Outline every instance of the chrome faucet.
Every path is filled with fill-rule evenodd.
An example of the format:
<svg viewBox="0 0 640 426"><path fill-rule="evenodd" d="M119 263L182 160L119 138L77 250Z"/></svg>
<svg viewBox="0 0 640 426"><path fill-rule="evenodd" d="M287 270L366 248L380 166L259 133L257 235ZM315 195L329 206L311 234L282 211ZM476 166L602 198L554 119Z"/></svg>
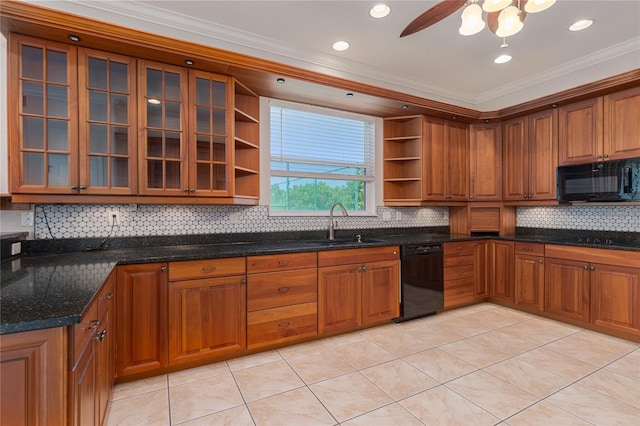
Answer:
<svg viewBox="0 0 640 426"><path fill-rule="evenodd" d="M334 221L334 217L333 215L334 209L337 205L338 206L342 209L343 216L348 216L348 212L344 206L341 202L336 202L331 206L330 211L330 215L329 234L329 238L330 240L334 240L335 238L334 234L336 225Z"/></svg>

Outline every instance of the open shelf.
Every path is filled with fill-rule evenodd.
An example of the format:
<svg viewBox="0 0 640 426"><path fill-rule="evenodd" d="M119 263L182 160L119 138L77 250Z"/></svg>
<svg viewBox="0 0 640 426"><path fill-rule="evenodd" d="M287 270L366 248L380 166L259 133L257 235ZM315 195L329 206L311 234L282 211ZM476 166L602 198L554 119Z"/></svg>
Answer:
<svg viewBox="0 0 640 426"><path fill-rule="evenodd" d="M413 116L384 118L383 160L384 201L394 205L415 205L422 200L423 160L423 128L424 118L420 115Z"/></svg>
<svg viewBox="0 0 640 426"><path fill-rule="evenodd" d="M259 125L259 96L241 82L234 79L234 115L235 119L234 134L234 196L254 198L259 197L259 186L260 182L259 173L260 158Z"/></svg>

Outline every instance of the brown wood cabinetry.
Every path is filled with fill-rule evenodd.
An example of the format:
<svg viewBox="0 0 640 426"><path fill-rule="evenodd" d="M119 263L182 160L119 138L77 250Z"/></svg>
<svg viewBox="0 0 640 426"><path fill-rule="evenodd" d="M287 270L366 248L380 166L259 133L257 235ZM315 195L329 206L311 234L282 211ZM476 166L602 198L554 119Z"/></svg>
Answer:
<svg viewBox="0 0 640 426"><path fill-rule="evenodd" d="M488 260L489 262L489 240L473 241L474 246L475 278L475 300L483 300L489 296L489 272L490 270Z"/></svg>
<svg viewBox="0 0 640 426"><path fill-rule="evenodd" d="M66 348L66 330L62 327L10 334L0 335L0 398L2 405L0 412L0 425L62 425L67 423L65 392L67 367Z"/></svg>
<svg viewBox="0 0 640 426"><path fill-rule="evenodd" d="M165 263L152 263L150 264L122 265L117 267L116 312L116 340L117 344L116 357L116 374L120 377L156 370L167 366L167 269Z"/></svg>
<svg viewBox="0 0 640 426"><path fill-rule="evenodd" d="M495 124L475 124L470 127L470 195L469 197L471 201L500 201L502 198L502 144L501 127L499 123Z"/></svg>
<svg viewBox="0 0 640 426"><path fill-rule="evenodd" d="M116 274L112 272L81 319L80 323L70 328L69 339L69 358L70 362L68 403L69 409L69 424L81 426L88 425L102 425L106 416L107 408L115 378L115 353L114 312L112 303L116 284Z"/></svg>
<svg viewBox="0 0 640 426"><path fill-rule="evenodd" d="M558 114L557 110L550 110L515 119L503 124L503 201L525 201L556 200L556 169L558 162Z"/></svg>
<svg viewBox="0 0 640 426"><path fill-rule="evenodd" d="M245 257L176 262L169 262L168 305L168 365L176 365L191 361L196 361L241 351L246 348L246 294Z"/></svg>
<svg viewBox="0 0 640 426"><path fill-rule="evenodd" d="M423 156L423 190L422 199L428 201L467 201L469 194L469 142L467 125L429 117L425 117L424 121Z"/></svg>
<svg viewBox="0 0 640 426"><path fill-rule="evenodd" d="M490 297L510 302L514 302L514 291L515 287L514 278L514 241L506 241L492 240L490 244L490 256L491 260L490 273Z"/></svg>
<svg viewBox="0 0 640 426"><path fill-rule="evenodd" d="M247 347L251 349L267 345L292 341L317 334L317 252L310 252L247 257Z"/></svg>
<svg viewBox="0 0 640 426"><path fill-rule="evenodd" d="M631 89L610 94L606 96L595 98L561 107L559 119L560 138L559 165L586 163L598 161L640 157L640 124L637 118L640 113L640 89L636 87Z"/></svg>
<svg viewBox="0 0 640 426"><path fill-rule="evenodd" d="M515 287L514 300L516 304L527 306L541 311L544 310L544 282L545 278L544 269L544 244L515 242Z"/></svg>
<svg viewBox="0 0 640 426"><path fill-rule="evenodd" d="M462 242L451 242L443 244L444 256L444 307L449 308L474 302L476 291L476 266L475 262L476 256L476 246L474 241L464 241Z"/></svg>
<svg viewBox="0 0 640 426"><path fill-rule="evenodd" d="M158 202L158 197L208 197L221 202L256 203L259 191L259 104L257 95L231 77L18 35L10 34L11 49L17 59L10 66L11 96L23 101L10 104L9 149L12 158L21 160L11 163L10 179L11 191L23 202L123 202L115 196L130 196L135 203ZM73 199L58 196L79 194L87 196Z"/></svg>
<svg viewBox="0 0 640 426"><path fill-rule="evenodd" d="M545 250L546 254L546 272L545 293L552 292L545 295L545 311L617 331L636 335L640 335L640 253L626 252L621 257L619 251L611 250L561 246L547 245Z"/></svg>
<svg viewBox="0 0 640 426"><path fill-rule="evenodd" d="M384 161L384 200L387 205L419 205L423 201L467 201L469 192L469 145L468 128L466 124L420 115L412 116L385 118L384 125L383 157Z"/></svg>
<svg viewBox="0 0 640 426"><path fill-rule="evenodd" d="M318 252L318 334L335 331L353 329L359 326L385 322L399 316L399 249L396 245L388 247L355 249Z"/></svg>

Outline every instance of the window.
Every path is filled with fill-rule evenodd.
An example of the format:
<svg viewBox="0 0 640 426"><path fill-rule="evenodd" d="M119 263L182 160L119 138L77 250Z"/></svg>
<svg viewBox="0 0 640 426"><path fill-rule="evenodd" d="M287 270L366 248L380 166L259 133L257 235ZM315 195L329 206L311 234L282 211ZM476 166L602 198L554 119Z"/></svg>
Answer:
<svg viewBox="0 0 640 426"><path fill-rule="evenodd" d="M374 183L375 164L376 118L345 112L269 99L269 129L270 211L272 215L326 215L335 201L342 202L350 214L365 215L375 214Z"/></svg>

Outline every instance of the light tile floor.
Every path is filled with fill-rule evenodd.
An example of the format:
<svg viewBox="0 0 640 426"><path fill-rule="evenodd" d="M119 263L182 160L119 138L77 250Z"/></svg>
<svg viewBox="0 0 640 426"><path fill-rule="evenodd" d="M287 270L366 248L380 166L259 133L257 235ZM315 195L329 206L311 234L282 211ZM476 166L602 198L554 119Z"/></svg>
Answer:
<svg viewBox="0 0 640 426"><path fill-rule="evenodd" d="M640 425L640 345L488 303L483 303L400 324L391 324L183 371L118 385L114 391L107 419L107 425L296 425L544 425Z"/></svg>

